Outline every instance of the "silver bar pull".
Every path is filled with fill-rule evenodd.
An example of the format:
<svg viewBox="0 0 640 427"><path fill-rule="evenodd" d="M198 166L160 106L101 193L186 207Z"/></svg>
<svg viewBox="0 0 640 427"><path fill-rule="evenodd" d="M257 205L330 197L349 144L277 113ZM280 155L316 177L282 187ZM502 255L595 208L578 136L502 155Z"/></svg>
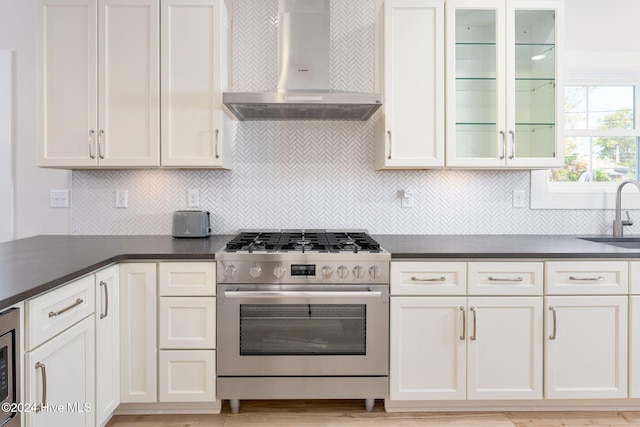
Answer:
<svg viewBox="0 0 640 427"><path fill-rule="evenodd" d="M338 298L343 297L366 298L382 298L382 292L376 291L236 291L226 290L224 296L227 298L260 298L265 299L300 298Z"/></svg>
<svg viewBox="0 0 640 427"><path fill-rule="evenodd" d="M104 289L105 303L105 312L100 314L100 319L106 318L108 316L109 304L108 287L106 282L102 281L100 281L100 287Z"/></svg>
<svg viewBox="0 0 640 427"><path fill-rule="evenodd" d="M38 361L35 365L35 369L41 369L42 383L42 399L41 404L37 406L35 410L36 412L40 412L44 406L46 406L47 383L46 382L46 368L44 364Z"/></svg>
<svg viewBox="0 0 640 427"><path fill-rule="evenodd" d="M509 159L513 159L515 156L515 132L511 130L509 131L511 142L511 153L509 157Z"/></svg>
<svg viewBox="0 0 640 427"><path fill-rule="evenodd" d="M101 160L105 158L104 155L102 148L102 144L104 141L105 133L104 129L102 129L99 131L98 140L98 154Z"/></svg>
<svg viewBox="0 0 640 427"><path fill-rule="evenodd" d="M95 155L93 153L93 146L95 143L95 130L91 129L90 131L89 129L89 139L88 146L89 156L91 159L95 159Z"/></svg>
<svg viewBox="0 0 640 427"><path fill-rule="evenodd" d="M476 310L474 306L470 307L470 311L472 312L473 318L473 325L472 334L469 339L473 341L476 340L476 324L477 326L476 317Z"/></svg>
<svg viewBox="0 0 640 427"><path fill-rule="evenodd" d="M442 282L446 281L446 278L443 276L436 278L420 278L415 276L411 276L411 281L425 282Z"/></svg>
<svg viewBox="0 0 640 427"><path fill-rule="evenodd" d="M556 311L554 306L549 306L549 309L552 313L552 320L553 318L552 325L553 323L552 333L549 337L550 340L556 340L557 324Z"/></svg>
<svg viewBox="0 0 640 427"><path fill-rule="evenodd" d="M81 300L83 299L77 298L75 302L69 306L55 312L49 312L48 316L51 318L51 317L55 317L68 311L80 305L85 301Z"/></svg>
<svg viewBox="0 0 640 427"><path fill-rule="evenodd" d="M499 282L521 282L524 280L523 278L519 276L515 278L509 278L491 277L492 276L488 277L488 281Z"/></svg>
<svg viewBox="0 0 640 427"><path fill-rule="evenodd" d="M502 148L501 154L499 157L499 159L505 159L506 147L505 132L501 130L500 132L499 130L500 139L499 144Z"/></svg>
<svg viewBox="0 0 640 427"><path fill-rule="evenodd" d="M387 131L389 144L388 145L388 157L389 161L392 157L392 135L391 130L389 130Z"/></svg>
<svg viewBox="0 0 640 427"><path fill-rule="evenodd" d="M466 338L466 317L465 310L464 306L460 306L459 309L462 313L462 334L459 339L464 341Z"/></svg>
<svg viewBox="0 0 640 427"><path fill-rule="evenodd" d="M579 277L571 276L570 275L569 280L574 281L603 281L605 280L604 277L600 276L596 277Z"/></svg>
<svg viewBox="0 0 640 427"><path fill-rule="evenodd" d="M219 157L219 153L218 149L219 143L219 129L215 129L215 148L214 152L215 154L215 158L218 159Z"/></svg>

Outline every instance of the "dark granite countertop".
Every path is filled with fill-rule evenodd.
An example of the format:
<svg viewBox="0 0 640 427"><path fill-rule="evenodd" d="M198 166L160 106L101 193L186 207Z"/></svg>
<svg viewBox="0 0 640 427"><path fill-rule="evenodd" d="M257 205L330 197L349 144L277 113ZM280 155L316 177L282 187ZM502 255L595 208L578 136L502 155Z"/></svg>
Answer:
<svg viewBox="0 0 640 427"><path fill-rule="evenodd" d="M214 259L214 253L223 247L232 236L222 235L199 239L176 239L169 236L90 236L46 235L12 241L0 244L0 310L107 265L125 260L162 259Z"/></svg>
<svg viewBox="0 0 640 427"><path fill-rule="evenodd" d="M640 249L629 249L583 240L579 237L610 237L606 236L537 235L373 235L372 237L384 248L392 254L392 258L631 258L640 257Z"/></svg>
<svg viewBox="0 0 640 427"><path fill-rule="evenodd" d="M201 239L175 239L170 236L48 236L44 235L12 241L0 244L0 309L27 299L100 268L116 262L129 260L214 259L215 252L223 247L232 235L219 235ZM640 258L640 249L628 249L582 240L575 236L557 235L548 236L542 235L373 235L375 239L396 259L407 258L569 258Z"/></svg>

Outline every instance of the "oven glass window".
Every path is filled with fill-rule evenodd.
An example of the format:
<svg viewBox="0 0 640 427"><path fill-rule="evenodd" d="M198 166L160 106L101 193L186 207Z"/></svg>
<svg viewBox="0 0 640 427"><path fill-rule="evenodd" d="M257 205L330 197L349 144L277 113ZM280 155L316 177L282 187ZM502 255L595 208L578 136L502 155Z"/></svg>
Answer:
<svg viewBox="0 0 640 427"><path fill-rule="evenodd" d="M366 355L366 304L281 304L267 305L241 304L240 309L240 355Z"/></svg>

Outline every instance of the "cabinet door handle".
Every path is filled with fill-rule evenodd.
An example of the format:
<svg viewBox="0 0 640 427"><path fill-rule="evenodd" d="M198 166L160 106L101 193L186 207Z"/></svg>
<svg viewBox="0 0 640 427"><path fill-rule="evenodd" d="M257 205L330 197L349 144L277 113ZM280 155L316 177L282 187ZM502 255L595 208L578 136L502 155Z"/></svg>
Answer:
<svg viewBox="0 0 640 427"><path fill-rule="evenodd" d="M509 159L513 159L515 156L515 132L511 130L510 129L509 133L511 141L511 153L509 157Z"/></svg>
<svg viewBox="0 0 640 427"><path fill-rule="evenodd" d="M425 282L442 282L446 281L446 278L443 276L436 278L420 278L415 276L411 276L411 281Z"/></svg>
<svg viewBox="0 0 640 427"><path fill-rule="evenodd" d="M521 282L524 280L522 277L510 278L490 277L492 276L488 277L488 281L497 282Z"/></svg>
<svg viewBox="0 0 640 427"><path fill-rule="evenodd" d="M55 317L68 311L80 305L85 301L81 300L83 299L77 298L75 302L67 307L55 312L53 311L49 312L49 317Z"/></svg>
<svg viewBox="0 0 640 427"><path fill-rule="evenodd" d="M460 306L459 309L462 313L462 334L459 339L464 341L466 338L466 317L465 310L464 306Z"/></svg>
<svg viewBox="0 0 640 427"><path fill-rule="evenodd" d="M476 310L474 306L470 307L470 311L472 312L473 323L472 334L469 339L473 341L476 340L476 323L477 325L476 318Z"/></svg>
<svg viewBox="0 0 640 427"><path fill-rule="evenodd" d="M391 130L389 130L387 131L388 137L388 157L386 157L390 160L392 157L392 135Z"/></svg>
<svg viewBox="0 0 640 427"><path fill-rule="evenodd" d="M552 329L552 333L549 337L550 340L556 340L557 324L557 320L555 307L553 306L549 306L549 309L552 313L552 325L553 325Z"/></svg>
<svg viewBox="0 0 640 427"><path fill-rule="evenodd" d="M505 158L506 148L505 132L501 130L500 132L499 130L500 139L499 144L501 147L501 154L499 157L501 160Z"/></svg>
<svg viewBox="0 0 640 427"><path fill-rule="evenodd" d="M93 153L93 147L95 143L95 130L91 129L90 131L89 129L89 139L88 146L89 156L91 159L95 159L95 155Z"/></svg>
<svg viewBox="0 0 640 427"><path fill-rule="evenodd" d="M218 159L219 157L219 153L218 149L219 143L219 129L215 129L215 147L214 145L215 158Z"/></svg>
<svg viewBox="0 0 640 427"><path fill-rule="evenodd" d="M102 144L104 141L105 133L104 129L102 129L99 131L98 140L98 154L101 160L105 158L104 155L102 148Z"/></svg>
<svg viewBox="0 0 640 427"><path fill-rule="evenodd" d="M603 281L605 280L604 277L600 276L596 277L577 277L571 276L570 275L569 280L574 281Z"/></svg>
<svg viewBox="0 0 640 427"><path fill-rule="evenodd" d="M106 318L108 315L109 304L108 287L106 282L102 281L100 281L100 287L104 289L104 294L105 300L104 298L105 304L105 312L100 314L100 319Z"/></svg>
<svg viewBox="0 0 640 427"><path fill-rule="evenodd" d="M35 365L35 369L41 369L42 387L42 400L40 405L36 407L35 411L40 412L44 406L46 406L47 383L46 382L46 368L44 364L38 361Z"/></svg>

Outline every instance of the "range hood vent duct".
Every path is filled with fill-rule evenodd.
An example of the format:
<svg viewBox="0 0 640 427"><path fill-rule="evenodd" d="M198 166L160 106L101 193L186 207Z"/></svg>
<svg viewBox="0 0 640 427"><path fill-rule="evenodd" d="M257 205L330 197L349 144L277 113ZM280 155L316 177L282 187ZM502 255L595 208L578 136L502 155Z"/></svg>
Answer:
<svg viewBox="0 0 640 427"><path fill-rule="evenodd" d="M279 74L276 92L223 92L223 102L232 113L240 120L346 120L367 121L382 104L382 96L378 94L332 91L329 87L330 40L329 29L329 0L278 0L278 36Z"/></svg>

